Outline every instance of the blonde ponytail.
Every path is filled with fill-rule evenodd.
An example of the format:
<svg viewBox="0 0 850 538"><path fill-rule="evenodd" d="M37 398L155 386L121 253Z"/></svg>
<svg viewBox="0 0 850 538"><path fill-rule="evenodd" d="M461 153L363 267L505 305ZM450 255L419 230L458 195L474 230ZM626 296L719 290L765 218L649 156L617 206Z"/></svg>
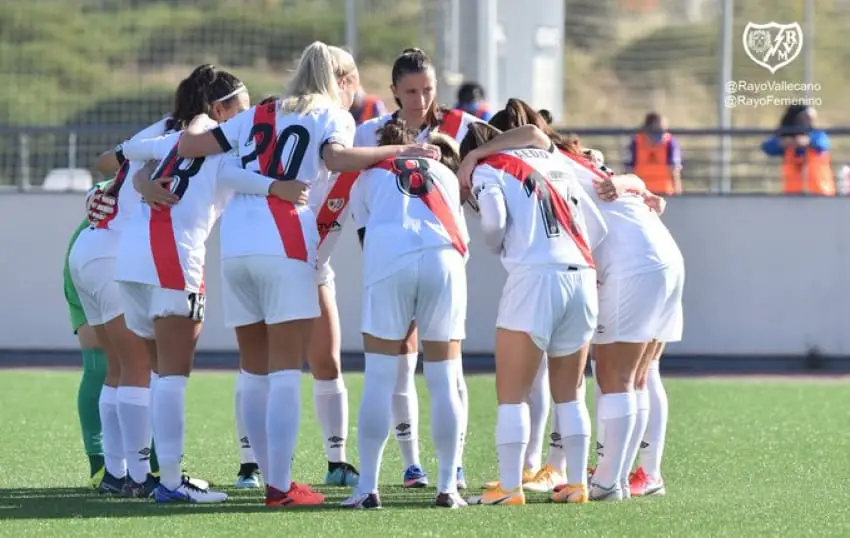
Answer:
<svg viewBox="0 0 850 538"><path fill-rule="evenodd" d="M287 85L283 95L281 108L283 112L290 112L305 114L316 108L327 108L342 106L343 102L338 80L354 71L356 67L353 57L347 52L337 47L329 46L319 40L306 47L302 53L299 63L294 75Z"/></svg>

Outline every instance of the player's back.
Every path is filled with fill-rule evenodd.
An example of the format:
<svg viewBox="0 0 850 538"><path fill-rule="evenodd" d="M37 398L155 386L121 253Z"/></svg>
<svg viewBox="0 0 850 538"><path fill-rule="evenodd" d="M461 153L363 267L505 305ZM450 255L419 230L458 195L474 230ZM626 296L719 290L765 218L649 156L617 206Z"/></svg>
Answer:
<svg viewBox="0 0 850 538"><path fill-rule="evenodd" d="M484 159L474 172L473 181L476 194L495 188L502 193L507 214L507 221L502 250L502 261L508 271L524 267L595 267L590 250L604 238L606 230L597 209L578 184L574 172L554 153L538 149L516 149L502 152Z"/></svg>
<svg viewBox="0 0 850 538"><path fill-rule="evenodd" d="M147 156L160 161L150 179L173 177L167 187L180 201L169 208L154 210L140 202L140 217L128 223L123 234L116 273L117 279L178 289L174 282L182 281L182 288L197 292L202 283L206 241L214 224L227 202L226 191L218 189L218 173L226 154L190 159L181 158L176 154L180 133L176 132L166 136L139 142L146 146L133 149L150 152ZM168 281L164 281L165 275L175 275ZM132 142L128 142L125 151L130 151ZM148 244L150 248L139 247ZM177 277L180 272L183 279Z"/></svg>
<svg viewBox="0 0 850 538"><path fill-rule="evenodd" d="M133 176L145 165L143 161L129 160L121 165L127 166L122 177L114 185L111 190L117 199L116 209L107 225L110 230L121 231L129 220L139 217L140 195L133 186ZM130 142L154 138L166 134L170 116L167 116L142 130L129 139ZM122 145L117 150L123 154Z"/></svg>
<svg viewBox="0 0 850 538"><path fill-rule="evenodd" d="M453 248L465 257L468 235L461 207L459 182L454 173L438 161L421 158L400 158L386 160L363 172L354 187L351 198L352 215L358 228L367 228L364 244L364 273L376 278L377 274L391 273L411 255L430 249Z"/></svg>
<svg viewBox="0 0 850 538"><path fill-rule="evenodd" d="M608 234L605 240L594 252L601 278L612 276L627 276L658 268L673 262L678 256L678 250L669 232L657 214L648 207L639 193L626 192L613 201L607 202L600 200L594 186L594 181L606 178L612 175L610 171L601 169L583 157L564 153L564 160L574 171L579 183L590 198L594 200L608 228Z"/></svg>
<svg viewBox="0 0 850 538"><path fill-rule="evenodd" d="M354 134L354 121L350 114L342 108L318 107L304 113L281 111L278 100L249 109L235 117L233 125L224 124L221 129L229 139L234 135L238 140L236 147L244 168L281 180L294 180L306 184L318 193L327 192L329 173L322 159L322 148L329 142L351 147ZM286 233L299 234L307 233L307 228L315 228L315 215L309 207L296 207L274 198L247 194L237 194L228 206L222 221L222 257L263 254L278 255L284 252L282 238ZM298 220L304 226L284 229L278 224L289 218L293 211L297 212ZM245 235L253 232L253 236L248 240Z"/></svg>

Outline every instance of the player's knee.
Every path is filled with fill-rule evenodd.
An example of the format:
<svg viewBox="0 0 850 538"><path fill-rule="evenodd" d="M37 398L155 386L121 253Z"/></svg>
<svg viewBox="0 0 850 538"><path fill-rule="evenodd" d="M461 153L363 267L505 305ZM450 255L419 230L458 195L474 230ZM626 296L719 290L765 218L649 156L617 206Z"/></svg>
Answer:
<svg viewBox="0 0 850 538"><path fill-rule="evenodd" d="M310 364L311 372L315 380L328 381L334 380L340 377L341 373L340 361L331 354L323 354L321 359L316 359L311 356Z"/></svg>

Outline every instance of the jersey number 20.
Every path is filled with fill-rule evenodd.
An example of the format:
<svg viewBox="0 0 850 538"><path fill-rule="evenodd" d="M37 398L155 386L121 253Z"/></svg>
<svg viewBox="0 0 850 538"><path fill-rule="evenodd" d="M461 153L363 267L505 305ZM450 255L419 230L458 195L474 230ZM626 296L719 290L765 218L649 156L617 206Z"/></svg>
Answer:
<svg viewBox="0 0 850 538"><path fill-rule="evenodd" d="M261 123L254 125L250 133L250 139L256 139L258 133L260 139L253 152L241 158L243 167L255 160L260 159L260 170L263 175L279 180L293 180L297 178L310 143L309 131L301 125L291 125L287 127L275 138L274 125ZM271 150L270 160L262 158ZM274 140L274 148L269 147Z"/></svg>

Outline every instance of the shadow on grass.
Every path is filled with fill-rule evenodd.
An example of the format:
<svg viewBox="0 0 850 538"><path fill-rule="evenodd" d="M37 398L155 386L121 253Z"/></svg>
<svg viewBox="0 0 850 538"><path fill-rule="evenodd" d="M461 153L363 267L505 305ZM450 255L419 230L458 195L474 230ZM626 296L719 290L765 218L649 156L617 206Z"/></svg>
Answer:
<svg viewBox="0 0 850 538"><path fill-rule="evenodd" d="M229 498L224 504L193 504L189 503L157 504L151 500L129 499L101 495L88 488L11 488L0 490L0 520L53 519L80 519L110 517L148 517L190 514L221 514L266 513L275 511L264 506L259 490L241 490L233 488L220 488L228 493ZM430 509L435 495L434 488L412 490L396 487L381 487L381 498L386 509ZM285 508L276 511L298 511L309 512L348 511L338 504L351 493L347 488L318 488L327 496L326 505L315 507Z"/></svg>

